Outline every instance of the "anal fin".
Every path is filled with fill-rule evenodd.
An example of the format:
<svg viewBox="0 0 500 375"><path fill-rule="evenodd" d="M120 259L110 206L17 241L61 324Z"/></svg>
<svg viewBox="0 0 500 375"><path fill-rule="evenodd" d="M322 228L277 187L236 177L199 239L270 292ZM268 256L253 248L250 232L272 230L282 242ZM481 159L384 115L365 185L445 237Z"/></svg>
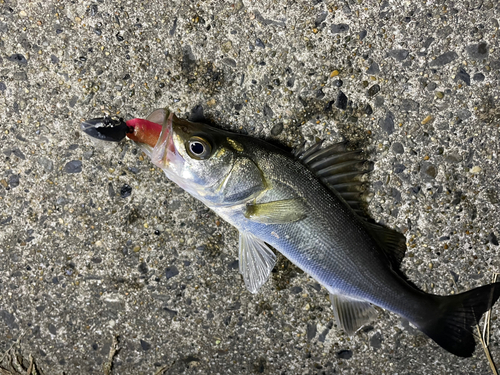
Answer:
<svg viewBox="0 0 500 375"><path fill-rule="evenodd" d="M337 325L345 331L350 336L354 335L362 326L368 323L377 317L377 312L373 306L369 302L358 300L339 294L330 294L330 299L332 303L332 307Z"/></svg>

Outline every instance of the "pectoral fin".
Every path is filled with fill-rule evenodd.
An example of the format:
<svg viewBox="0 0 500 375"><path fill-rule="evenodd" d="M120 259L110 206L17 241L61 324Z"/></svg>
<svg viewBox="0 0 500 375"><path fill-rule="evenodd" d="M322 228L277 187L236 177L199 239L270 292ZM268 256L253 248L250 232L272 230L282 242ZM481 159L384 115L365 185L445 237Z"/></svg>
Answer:
<svg viewBox="0 0 500 375"><path fill-rule="evenodd" d="M256 222L268 224L281 224L298 221L306 217L307 208L305 202L300 198L295 198L293 199L283 200L254 204L248 204L246 207L245 217Z"/></svg>
<svg viewBox="0 0 500 375"><path fill-rule="evenodd" d="M265 243L249 232L240 232L239 245L239 271L243 276L247 289L252 293L257 293L260 288L267 280L276 262L276 256Z"/></svg>
<svg viewBox="0 0 500 375"><path fill-rule="evenodd" d="M357 330L377 317L377 312L373 306L369 302L353 299L342 295L334 294L330 294L330 298L336 321L339 327L343 329L348 335L352 336Z"/></svg>

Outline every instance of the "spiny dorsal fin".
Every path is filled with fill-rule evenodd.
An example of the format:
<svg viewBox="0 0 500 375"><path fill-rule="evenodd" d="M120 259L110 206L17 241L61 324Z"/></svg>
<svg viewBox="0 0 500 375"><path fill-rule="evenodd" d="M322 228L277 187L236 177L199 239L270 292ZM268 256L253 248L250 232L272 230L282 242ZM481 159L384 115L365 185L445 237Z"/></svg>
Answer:
<svg viewBox="0 0 500 375"><path fill-rule="evenodd" d="M318 142L306 150L304 144L293 153L296 157L313 172L359 216L361 217L366 228L372 235L389 259L394 269L398 269L405 254L406 248L406 239L404 235L398 232L374 223L369 222L363 211L363 197L366 191L366 185L363 181L363 176L372 170L373 164L366 160L362 150L351 150L348 142L340 142L321 149L322 142Z"/></svg>
<svg viewBox="0 0 500 375"><path fill-rule="evenodd" d="M304 143L292 153L331 189L337 194L359 215L363 217L362 206L363 200L362 198L366 190L366 186L363 181L363 176L373 169L373 163L366 160L364 153L360 150L351 150L348 142L342 142L334 144L321 149L322 141L321 141L306 149Z"/></svg>

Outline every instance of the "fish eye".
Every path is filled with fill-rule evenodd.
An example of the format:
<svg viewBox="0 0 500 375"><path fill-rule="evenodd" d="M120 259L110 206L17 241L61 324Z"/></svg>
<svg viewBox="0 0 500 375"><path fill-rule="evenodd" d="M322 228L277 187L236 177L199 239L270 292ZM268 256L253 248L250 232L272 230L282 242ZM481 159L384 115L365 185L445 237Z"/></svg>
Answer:
<svg viewBox="0 0 500 375"><path fill-rule="evenodd" d="M196 159L201 160L207 159L210 157L212 148L209 142L203 138L196 136L192 136L186 145L187 151L190 156Z"/></svg>

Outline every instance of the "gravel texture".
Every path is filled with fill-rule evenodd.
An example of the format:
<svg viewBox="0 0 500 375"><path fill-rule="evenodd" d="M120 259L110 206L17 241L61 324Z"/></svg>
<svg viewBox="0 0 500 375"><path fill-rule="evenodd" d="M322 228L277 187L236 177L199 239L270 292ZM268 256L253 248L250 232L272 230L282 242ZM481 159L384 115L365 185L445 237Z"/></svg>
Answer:
<svg viewBox="0 0 500 375"><path fill-rule="evenodd" d="M320 1L135 1L32 1L0 0L0 283L0 351L18 351L28 368L30 354L43 374L238 374L249 373L278 374L489 374L489 367L480 346L471 359L452 357L398 316L380 309L379 319L351 338L337 330L326 291L281 256L269 281L258 295L247 293L237 267L237 231L169 181L129 141L112 147L94 143L79 131L80 120L110 114L131 118L147 116L154 108L167 106L182 117L211 122L223 128L272 140L291 147L320 138L330 142L348 139L365 148L376 165L369 182L373 197L367 209L374 219L405 233L409 247L402 268L414 283L431 293L448 294L488 283L499 269L499 154L500 4L496 1ZM491 349L493 358L500 362L499 303L492 312Z"/></svg>

